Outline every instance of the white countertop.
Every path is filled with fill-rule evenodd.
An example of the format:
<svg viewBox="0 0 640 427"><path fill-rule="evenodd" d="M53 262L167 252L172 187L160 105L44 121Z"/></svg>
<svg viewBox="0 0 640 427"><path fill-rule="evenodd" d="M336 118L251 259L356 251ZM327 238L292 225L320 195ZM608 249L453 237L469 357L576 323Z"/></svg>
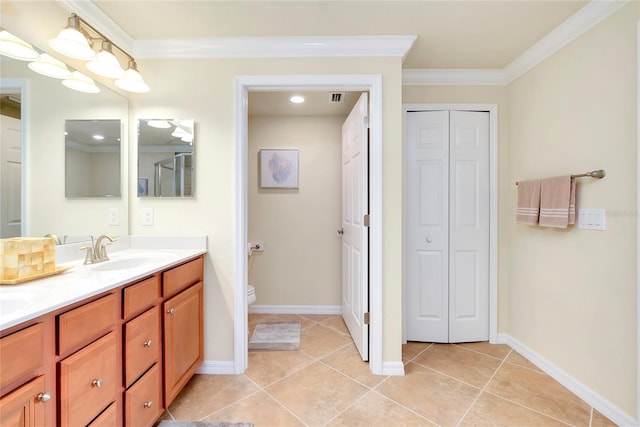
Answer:
<svg viewBox="0 0 640 427"><path fill-rule="evenodd" d="M84 244L58 246L56 250L57 266L72 266L68 271L52 276L15 285L0 285L0 331L52 311L145 277L151 274L178 264L202 254L206 253L206 237L168 237L146 236L124 236L108 247L109 261L94 264L84 265L84 252L78 248Z"/></svg>

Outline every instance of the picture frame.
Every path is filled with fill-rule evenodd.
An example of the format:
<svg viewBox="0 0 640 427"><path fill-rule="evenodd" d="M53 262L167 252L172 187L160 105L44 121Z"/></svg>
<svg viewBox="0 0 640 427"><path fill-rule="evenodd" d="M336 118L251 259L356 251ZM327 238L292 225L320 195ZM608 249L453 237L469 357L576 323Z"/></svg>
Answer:
<svg viewBox="0 0 640 427"><path fill-rule="evenodd" d="M148 196L148 178L140 177L142 178L138 178L138 197Z"/></svg>
<svg viewBox="0 0 640 427"><path fill-rule="evenodd" d="M295 149L262 149L259 153L260 175L260 187L264 188L299 189L299 150Z"/></svg>

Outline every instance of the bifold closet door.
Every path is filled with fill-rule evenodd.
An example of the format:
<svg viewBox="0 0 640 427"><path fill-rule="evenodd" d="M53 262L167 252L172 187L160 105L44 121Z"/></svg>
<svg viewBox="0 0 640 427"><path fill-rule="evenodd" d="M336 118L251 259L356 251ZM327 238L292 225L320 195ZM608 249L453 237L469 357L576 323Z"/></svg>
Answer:
<svg viewBox="0 0 640 427"><path fill-rule="evenodd" d="M407 133L407 174L406 179L407 193L407 339L411 341L442 342L484 341L489 339L489 114L485 112L457 111L408 112Z"/></svg>

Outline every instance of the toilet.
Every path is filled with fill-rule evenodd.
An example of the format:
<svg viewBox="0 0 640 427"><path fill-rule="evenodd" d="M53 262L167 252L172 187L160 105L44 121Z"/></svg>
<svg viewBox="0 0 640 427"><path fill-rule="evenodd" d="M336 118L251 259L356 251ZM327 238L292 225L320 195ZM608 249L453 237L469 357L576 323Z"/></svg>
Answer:
<svg viewBox="0 0 640 427"><path fill-rule="evenodd" d="M250 285L248 285L248 292L247 297L248 305L249 305L253 304L256 300L255 290L254 286Z"/></svg>

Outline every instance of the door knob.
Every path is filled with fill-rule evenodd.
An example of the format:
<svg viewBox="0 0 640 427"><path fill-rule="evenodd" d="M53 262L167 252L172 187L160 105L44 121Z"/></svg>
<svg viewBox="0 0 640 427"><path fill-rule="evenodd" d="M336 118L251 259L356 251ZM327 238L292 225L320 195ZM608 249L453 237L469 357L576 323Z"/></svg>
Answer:
<svg viewBox="0 0 640 427"><path fill-rule="evenodd" d="M51 392L47 391L48 392L40 393L36 396L37 400L42 402L46 402L50 400L52 396Z"/></svg>
<svg viewBox="0 0 640 427"><path fill-rule="evenodd" d="M432 243L432 241L431 237L427 237L426 239L427 243Z"/></svg>

